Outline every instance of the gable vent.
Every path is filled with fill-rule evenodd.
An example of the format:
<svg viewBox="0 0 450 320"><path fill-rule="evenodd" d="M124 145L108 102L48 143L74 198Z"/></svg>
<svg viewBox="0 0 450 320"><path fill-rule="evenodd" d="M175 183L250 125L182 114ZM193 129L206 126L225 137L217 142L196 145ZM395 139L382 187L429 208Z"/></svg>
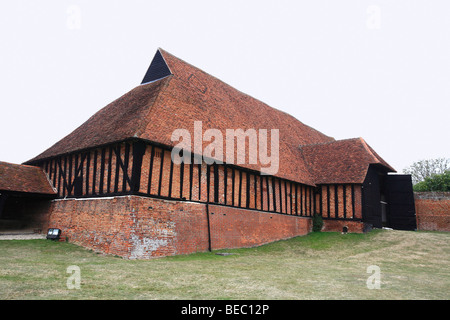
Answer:
<svg viewBox="0 0 450 320"><path fill-rule="evenodd" d="M158 50L155 55L141 83L142 84L148 83L157 80L161 79L169 75L171 75L171 72L159 50Z"/></svg>

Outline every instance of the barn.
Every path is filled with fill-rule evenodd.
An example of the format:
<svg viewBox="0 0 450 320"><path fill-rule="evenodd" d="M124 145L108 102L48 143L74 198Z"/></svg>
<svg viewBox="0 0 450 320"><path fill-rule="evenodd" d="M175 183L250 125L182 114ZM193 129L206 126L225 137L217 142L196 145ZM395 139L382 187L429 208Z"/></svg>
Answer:
<svg viewBox="0 0 450 320"><path fill-rule="evenodd" d="M0 163L0 228L8 229L8 221L19 220L36 230L60 228L64 239L100 252L117 255L130 259L140 259L228 248L249 247L305 234L311 231L313 215L320 215L324 221L323 231L364 232L372 228L388 227L411 230L416 227L412 186L410 176L391 174L396 172L361 138L336 140L314 129L291 116L237 90L218 79L163 50L158 48L141 84L100 110L74 131L40 154L21 165Z"/></svg>

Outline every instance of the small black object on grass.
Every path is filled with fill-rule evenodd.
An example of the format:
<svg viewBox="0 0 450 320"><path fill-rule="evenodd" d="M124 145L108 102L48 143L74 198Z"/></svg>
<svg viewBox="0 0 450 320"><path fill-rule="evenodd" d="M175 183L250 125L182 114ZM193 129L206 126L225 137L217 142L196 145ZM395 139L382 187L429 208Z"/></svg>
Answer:
<svg viewBox="0 0 450 320"><path fill-rule="evenodd" d="M45 238L49 239L54 240L59 240L61 233L61 229L54 228L50 228L49 230L48 228L47 237Z"/></svg>

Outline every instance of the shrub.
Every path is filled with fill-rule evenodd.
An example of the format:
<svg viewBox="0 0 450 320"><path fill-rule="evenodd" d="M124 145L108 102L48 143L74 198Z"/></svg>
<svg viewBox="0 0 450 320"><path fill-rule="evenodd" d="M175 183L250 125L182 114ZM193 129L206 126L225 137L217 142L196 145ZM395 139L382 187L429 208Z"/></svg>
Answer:
<svg viewBox="0 0 450 320"><path fill-rule="evenodd" d="M313 224L313 232L320 232L322 229L323 225L323 221L322 216L316 213L316 214L313 215L313 220L312 218Z"/></svg>
<svg viewBox="0 0 450 320"><path fill-rule="evenodd" d="M423 181L418 183L413 187L414 191L418 192L433 191L449 192L450 190L450 170L447 170L445 173L432 175L432 176L427 178Z"/></svg>

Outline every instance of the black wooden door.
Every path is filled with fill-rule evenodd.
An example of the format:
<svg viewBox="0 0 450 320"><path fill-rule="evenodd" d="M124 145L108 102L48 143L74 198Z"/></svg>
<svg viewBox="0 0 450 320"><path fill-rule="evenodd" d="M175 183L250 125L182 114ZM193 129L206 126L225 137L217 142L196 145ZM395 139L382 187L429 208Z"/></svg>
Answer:
<svg viewBox="0 0 450 320"><path fill-rule="evenodd" d="M363 210L362 214L364 223L376 228L382 228L381 199L380 191L381 189L380 180L378 172L376 168L370 165L364 183L362 187L362 204Z"/></svg>
<svg viewBox="0 0 450 320"><path fill-rule="evenodd" d="M388 206L387 219L387 226L394 229L403 230L416 230L416 222L414 198L411 176L409 175L388 175L385 180L386 186Z"/></svg>

